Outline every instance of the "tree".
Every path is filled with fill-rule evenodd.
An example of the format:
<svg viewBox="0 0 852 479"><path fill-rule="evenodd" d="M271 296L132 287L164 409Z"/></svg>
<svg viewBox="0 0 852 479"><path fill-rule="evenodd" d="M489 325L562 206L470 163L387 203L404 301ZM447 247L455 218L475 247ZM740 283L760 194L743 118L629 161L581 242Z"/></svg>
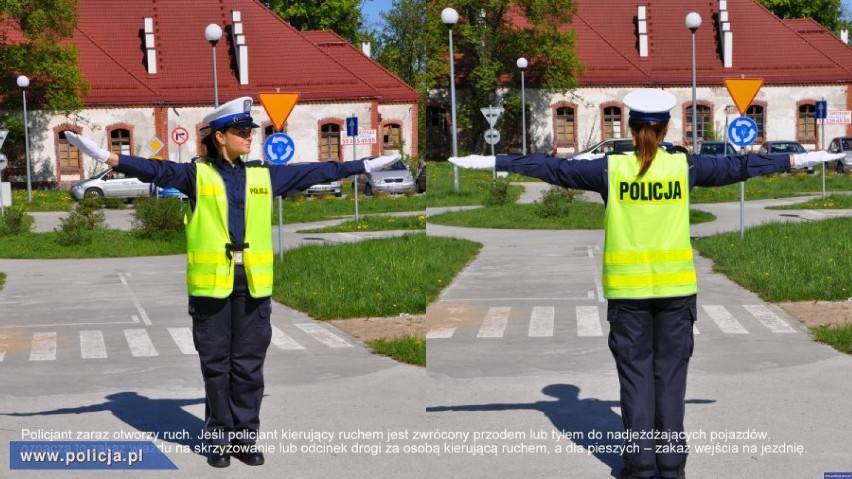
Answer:
<svg viewBox="0 0 852 479"><path fill-rule="evenodd" d="M838 27L843 20L844 16L843 8L840 0L812 0L808 1L788 0L759 0L762 5L771 11L780 18L811 18L819 23L831 31L837 31Z"/></svg>
<svg viewBox="0 0 852 479"><path fill-rule="evenodd" d="M360 32L363 22L363 17L360 7L361 0L269 0L268 5L271 10L298 30L332 30L351 43L356 44L360 39Z"/></svg>
<svg viewBox="0 0 852 479"><path fill-rule="evenodd" d="M27 90L28 108L69 114L83 107L82 98L88 90L88 85L83 78L77 65L77 49L74 45L64 46L59 42L72 36L77 20L76 0L7 0L0 3L0 62L6 74L0 77L0 94L3 98L3 107L0 113L0 124L10 131L3 148L10 160L10 170L14 169L24 150L22 108L22 96L16 82L19 75L26 75L31 82Z"/></svg>
<svg viewBox="0 0 852 479"><path fill-rule="evenodd" d="M440 11L430 0L393 0L392 7L388 12L381 14L384 22L380 31L369 32L374 38L373 50L376 61L417 90L421 98L418 113L420 151L426 151L426 113L428 105L429 92L436 87L439 76L446 78L447 70L446 58L447 52L447 41L442 41L446 32L440 21Z"/></svg>
<svg viewBox="0 0 852 479"><path fill-rule="evenodd" d="M464 90L464 102L458 113L458 126L467 136L459 141L469 147L482 146L481 140L470 141L480 137L484 127L479 108L493 104L502 104L505 111L500 121L508 144L519 138L519 130L513 126L520 124L520 74L516 66L517 59L523 55L530 61L526 77L536 88L565 92L576 88L582 67L576 54L574 34L567 26L576 8L572 0L456 0L453 5L460 15L459 23L453 27L454 48L458 88ZM448 37L447 28L441 22L440 13L444 6L430 0L395 0L391 12L385 16L388 24L382 40L382 52L378 60L423 93L437 87L449 89ZM498 93L501 88L510 88L508 94ZM426 111L425 104L421 104L421 111Z"/></svg>

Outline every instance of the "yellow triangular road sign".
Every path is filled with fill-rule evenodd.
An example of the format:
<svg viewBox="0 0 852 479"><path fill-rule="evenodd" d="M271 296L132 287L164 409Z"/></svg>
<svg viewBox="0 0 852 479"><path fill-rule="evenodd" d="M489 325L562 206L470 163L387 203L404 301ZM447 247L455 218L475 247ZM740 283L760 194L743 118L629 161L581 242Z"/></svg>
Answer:
<svg viewBox="0 0 852 479"><path fill-rule="evenodd" d="M764 81L760 79L755 78L741 79L725 79L724 82L729 92L741 115L745 115L748 108L756 96Z"/></svg>
<svg viewBox="0 0 852 479"><path fill-rule="evenodd" d="M299 97L299 93L259 93L259 98L263 106L274 125L277 131L281 131L283 126L295 105Z"/></svg>

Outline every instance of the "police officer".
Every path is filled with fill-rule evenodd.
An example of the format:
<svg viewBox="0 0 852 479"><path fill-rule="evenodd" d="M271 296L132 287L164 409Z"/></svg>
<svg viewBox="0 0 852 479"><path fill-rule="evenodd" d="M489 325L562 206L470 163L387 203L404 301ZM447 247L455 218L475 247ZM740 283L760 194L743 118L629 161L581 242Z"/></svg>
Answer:
<svg viewBox="0 0 852 479"><path fill-rule="evenodd" d="M564 187L594 191L600 194L606 204L603 268L603 290L608 302L607 318L610 323L609 346L615 360L620 384L620 398L624 428L630 433L625 444L624 465L619 478L653 478L657 469L662 478L685 478L686 444L683 433L687 368L693 349L693 323L697 317L696 304L697 283L689 232L689 189L695 186L722 186L756 176L810 166L837 157L823 152L788 155L747 155L718 158L667 151L659 146L666 135L671 110L676 104L676 98L669 92L656 89L644 89L631 92L623 100L629 111L629 125L635 144L635 152L616 153L588 161L571 161L538 155L496 157L475 155L449 160L458 166L516 172Z"/></svg>
<svg viewBox="0 0 852 479"><path fill-rule="evenodd" d="M116 154L103 149L87 138L66 131L67 140L86 154L116 170L164 188L176 188L189 197L192 213L186 226L187 244L187 284L189 296L189 313L193 320L193 337L200 359L206 394L205 437L212 447L207 463L215 467L228 467L232 455L248 465L262 465L265 458L255 445L259 426L259 413L264 390L263 363L271 338L270 314L273 279L273 255L271 225L272 197L305 190L312 185L384 168L398 160L400 155L382 156L365 161L311 163L288 166L267 165L259 161L245 161L242 157L250 152L253 129L258 128L251 116L252 97L242 97L223 104L204 118L203 141L207 154L194 162L181 164Z"/></svg>

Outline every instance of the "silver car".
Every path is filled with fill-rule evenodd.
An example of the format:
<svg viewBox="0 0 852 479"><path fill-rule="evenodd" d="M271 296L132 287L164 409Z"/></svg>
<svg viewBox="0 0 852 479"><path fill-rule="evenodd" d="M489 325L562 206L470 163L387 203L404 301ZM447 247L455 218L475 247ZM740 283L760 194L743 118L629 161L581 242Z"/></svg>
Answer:
<svg viewBox="0 0 852 479"><path fill-rule="evenodd" d="M359 180L359 186L366 195L373 195L374 193L397 194L416 193L416 182L413 174L402 160L398 160L387 168L382 170L364 174ZM371 157L362 159L365 160L373 158Z"/></svg>
<svg viewBox="0 0 852 479"><path fill-rule="evenodd" d="M632 138L614 138L602 141L589 148L568 158L572 160L589 160L601 157L609 153L627 153L631 152L635 149Z"/></svg>
<svg viewBox="0 0 852 479"><path fill-rule="evenodd" d="M109 169L88 179L79 182L72 186L70 193L71 197L76 201L82 200L86 196L114 198L129 198L150 196L153 189L151 183L145 183L134 177L127 176L123 173Z"/></svg>
<svg viewBox="0 0 852 479"><path fill-rule="evenodd" d="M827 150L830 153L845 153L845 157L835 161L826 163L826 167L831 169L832 165L836 172L841 173L852 171L852 137L837 137L832 139Z"/></svg>

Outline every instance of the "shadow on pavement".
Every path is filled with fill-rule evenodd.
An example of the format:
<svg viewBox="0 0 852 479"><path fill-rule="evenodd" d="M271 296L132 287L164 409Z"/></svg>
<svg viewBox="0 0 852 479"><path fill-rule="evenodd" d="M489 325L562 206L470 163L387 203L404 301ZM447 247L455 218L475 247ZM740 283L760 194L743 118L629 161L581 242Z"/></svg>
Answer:
<svg viewBox="0 0 852 479"><path fill-rule="evenodd" d="M621 433L623 429L621 416L613 411L612 407L620 407L619 401L607 401L594 398L581 399L579 396L580 390L577 386L568 384L551 384L542 389L543 394L556 398L556 400L527 403L486 404L426 407L426 412L467 411L473 412L480 411L534 410L544 414L551 422L557 432L563 436L561 442L565 447L569 441L587 451L594 446L592 454L600 461L611 468L613 476L621 469L623 464L619 454L598 451L598 447L607 445L616 446L621 445L622 441L614 439L606 440L607 432ZM715 400L696 399L685 401L689 404L706 404L715 402ZM603 433L603 439L591 438L592 431Z"/></svg>
<svg viewBox="0 0 852 479"><path fill-rule="evenodd" d="M26 413L6 413L1 415L20 417L62 415L79 414L110 411L114 416L127 424L135 431L157 434L157 439L189 447L191 451L196 451L196 445L203 443L199 436L203 428L203 421L182 408L186 406L205 403L205 398L191 399L152 399L134 392L121 392L106 396L104 402L92 405ZM110 436L110 440L123 439ZM135 437L129 439L139 439Z"/></svg>

